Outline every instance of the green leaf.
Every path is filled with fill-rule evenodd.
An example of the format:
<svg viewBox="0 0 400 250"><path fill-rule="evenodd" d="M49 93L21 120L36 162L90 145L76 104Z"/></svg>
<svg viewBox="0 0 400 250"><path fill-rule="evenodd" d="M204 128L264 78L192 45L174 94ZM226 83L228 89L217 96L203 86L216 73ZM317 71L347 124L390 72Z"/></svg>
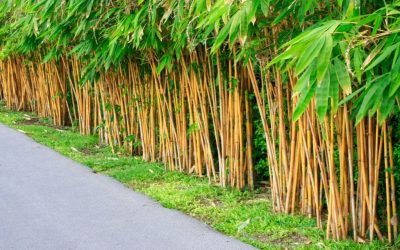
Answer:
<svg viewBox="0 0 400 250"><path fill-rule="evenodd" d="M270 5L270 1L268 0L261 0L260 5L261 10L264 15L264 16L268 16L269 12Z"/></svg>
<svg viewBox="0 0 400 250"><path fill-rule="evenodd" d="M309 41L315 42L316 39L322 36L326 33L331 33L335 31L337 27L341 24L341 22L336 20L331 20L333 21L327 21L324 25L320 26L315 25L311 27L304 32L303 32L299 35L293 39L285 43L282 47L288 47L288 46L297 44L311 42Z"/></svg>
<svg viewBox="0 0 400 250"><path fill-rule="evenodd" d="M356 96L366 88L365 84L364 86L363 86L352 93L344 98L344 99L340 101L338 105L341 106L343 105L354 98Z"/></svg>
<svg viewBox="0 0 400 250"><path fill-rule="evenodd" d="M295 73L296 75L300 75L311 63L318 55L325 41L325 37L321 37L314 43L313 43L305 50L303 52L296 64Z"/></svg>
<svg viewBox="0 0 400 250"><path fill-rule="evenodd" d="M310 79L311 71L311 67L309 67L301 76L297 81L293 89L293 96L295 96L297 95L306 88Z"/></svg>
<svg viewBox="0 0 400 250"><path fill-rule="evenodd" d="M286 50L277 56L270 62L267 64L267 68L271 67L274 63L275 64L279 62L282 62L289 59L293 58L299 55L301 52L303 48L304 47L298 46L293 46L286 49Z"/></svg>
<svg viewBox="0 0 400 250"><path fill-rule="evenodd" d="M166 55L163 56L160 61L159 66L158 64L156 71L157 69L157 74L160 74L161 72L165 67L170 65L172 60L172 57L171 56L166 54Z"/></svg>
<svg viewBox="0 0 400 250"><path fill-rule="evenodd" d="M335 70L332 64L331 64L329 68L330 80L330 89L331 105L334 113L335 112L336 112L338 108L339 94L339 85L336 74Z"/></svg>
<svg viewBox="0 0 400 250"><path fill-rule="evenodd" d="M322 80L323 80L328 69L328 67L330 63L332 51L332 37L330 34L326 34L328 35L325 35L325 42L320 54L319 55L317 59L317 78L318 84L320 84Z"/></svg>
<svg viewBox="0 0 400 250"><path fill-rule="evenodd" d="M363 63L362 68L365 69L368 65L376 56L380 54L381 51L385 44L383 41L376 46L374 46L373 50L370 52L366 58Z"/></svg>
<svg viewBox="0 0 400 250"><path fill-rule="evenodd" d="M297 121L304 112L309 104L311 100L314 95L316 87L317 84L314 82L308 87L307 91L302 93L299 99L295 109L293 113L293 121Z"/></svg>
<svg viewBox="0 0 400 250"><path fill-rule="evenodd" d="M395 105L395 98L383 98L380 108L379 119L379 123L382 124L390 114L391 113L393 112L393 109Z"/></svg>
<svg viewBox="0 0 400 250"><path fill-rule="evenodd" d="M237 38L239 33L239 29L241 24L240 21L240 15L239 17L237 13L231 20L228 25L230 26L229 35L229 40L230 46L234 46L233 45Z"/></svg>
<svg viewBox="0 0 400 250"><path fill-rule="evenodd" d="M246 41L248 33L248 27L250 23L248 20L249 17L248 13L242 12L244 13L241 13L240 31L240 37L242 44Z"/></svg>
<svg viewBox="0 0 400 250"><path fill-rule="evenodd" d="M90 0L87 6L86 13L86 18L88 18L92 10L93 5L94 1L95 0Z"/></svg>
<svg viewBox="0 0 400 250"><path fill-rule="evenodd" d="M400 46L400 42L386 48L381 52L380 56L373 61L365 70L365 71L369 71L370 70L376 66L389 56L392 52Z"/></svg>
<svg viewBox="0 0 400 250"><path fill-rule="evenodd" d="M277 16L272 23L272 27L273 26L281 22L284 18L290 14L290 12L291 8L288 7Z"/></svg>
<svg viewBox="0 0 400 250"><path fill-rule="evenodd" d="M372 103L374 102L375 94L379 87L379 85L378 84L374 84L368 91L364 97L361 105L357 113L356 118L356 125L366 116Z"/></svg>
<svg viewBox="0 0 400 250"><path fill-rule="evenodd" d="M371 102L372 106L369 111L369 113L371 116L376 113L376 112L380 107L383 100L384 99L389 99L387 98L383 98L383 93L385 89L386 88L378 88L378 89L375 93L372 101Z"/></svg>
<svg viewBox="0 0 400 250"><path fill-rule="evenodd" d="M389 88L389 97L393 97L395 93L396 93L400 86L400 74L397 78L392 80Z"/></svg>
<svg viewBox="0 0 400 250"><path fill-rule="evenodd" d="M337 80L341 87L345 95L349 95L351 92L351 80L348 72L346 68L346 66L342 61L337 58L336 57L334 61L335 65L335 70L337 78Z"/></svg>
<svg viewBox="0 0 400 250"><path fill-rule="evenodd" d="M370 112L372 116L375 112L378 108L380 103L381 103L382 99L384 99L382 95L384 90L387 86L390 80L390 78L389 74L385 75L378 79L380 80L375 80L373 84L366 84L370 86L366 91L367 91L364 97L356 116L356 124L357 124L368 114L366 113Z"/></svg>
<svg viewBox="0 0 400 250"><path fill-rule="evenodd" d="M347 0L346 3L348 3L344 6L343 11L343 15L348 18L350 18L354 16L354 0Z"/></svg>
<svg viewBox="0 0 400 250"><path fill-rule="evenodd" d="M220 47L229 35L230 25L225 25L221 30L218 35L211 49L211 53L214 54Z"/></svg>
<svg viewBox="0 0 400 250"><path fill-rule="evenodd" d="M324 121L323 120L326 115L328 108L328 104L330 88L330 76L329 71L325 76L323 80L316 90L316 103L317 115L320 121Z"/></svg>
<svg viewBox="0 0 400 250"><path fill-rule="evenodd" d="M354 69L356 77L358 82L361 83L362 78L362 74L361 69L362 59L361 52L359 48L356 48L354 54L353 63L354 61Z"/></svg>
<svg viewBox="0 0 400 250"><path fill-rule="evenodd" d="M376 35L378 30L380 27L382 23L383 19L381 15L379 15L375 20L374 25L373 32L372 30L371 36L372 36Z"/></svg>

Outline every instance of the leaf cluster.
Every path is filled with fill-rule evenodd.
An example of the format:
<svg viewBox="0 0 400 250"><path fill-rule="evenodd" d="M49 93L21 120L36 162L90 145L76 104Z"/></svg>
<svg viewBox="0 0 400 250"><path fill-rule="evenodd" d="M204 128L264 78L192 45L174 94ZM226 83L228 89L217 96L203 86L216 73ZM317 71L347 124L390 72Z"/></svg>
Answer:
<svg viewBox="0 0 400 250"><path fill-rule="evenodd" d="M63 56L74 56L82 61L85 66L82 82L95 79L99 73L133 58L142 64L145 71L149 63L156 61L158 74L165 69L171 70L176 60L199 47L205 49L211 56L222 53L231 58L233 47L239 51L235 59L245 62L249 60L257 61L260 57L269 58L269 67L279 66L280 70L293 69L298 78L294 93L300 98L293 115L295 120L299 118L315 96L318 118L323 119L328 112L336 112L339 106L351 101L357 122L367 115L379 112L382 122L399 106L400 74L399 0L388 1L358 0L282 0L278 1L264 0L141 0L135 1L115 0L7 0L0 2L0 58L18 55L32 56L39 55L42 61L56 60ZM278 30L274 37L270 30Z"/></svg>

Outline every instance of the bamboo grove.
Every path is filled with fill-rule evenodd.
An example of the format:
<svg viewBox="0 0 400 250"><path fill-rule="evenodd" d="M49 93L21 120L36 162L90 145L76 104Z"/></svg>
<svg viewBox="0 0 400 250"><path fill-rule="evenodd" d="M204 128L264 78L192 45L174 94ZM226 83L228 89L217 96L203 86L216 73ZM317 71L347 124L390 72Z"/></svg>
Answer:
<svg viewBox="0 0 400 250"><path fill-rule="evenodd" d="M258 0L229 1L193 0L132 1L124 0L12 0L0 2L1 27L0 96L10 109L35 111L42 117L51 117L55 125L75 125L82 134L99 134L99 143L109 145L114 152L123 149L148 161L161 161L169 169L207 177L211 183L243 189L253 189L259 181L260 171L267 171L273 209L278 212L303 214L316 219L318 227L326 229L326 238L337 240L350 237L361 242L377 239L396 242L399 234L396 201L398 168L393 150L395 144L392 121L399 110L400 82L400 1L396 1L314 0L280 1ZM254 142L261 139L266 150L267 165L263 168L256 167L260 158Z"/></svg>

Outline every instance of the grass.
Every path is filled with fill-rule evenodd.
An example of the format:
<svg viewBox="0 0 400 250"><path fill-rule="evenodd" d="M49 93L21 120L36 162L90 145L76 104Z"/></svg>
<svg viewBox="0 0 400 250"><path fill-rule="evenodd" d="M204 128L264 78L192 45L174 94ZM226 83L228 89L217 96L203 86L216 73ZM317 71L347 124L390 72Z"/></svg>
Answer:
<svg viewBox="0 0 400 250"><path fill-rule="evenodd" d="M121 152L113 154L109 147L97 146L97 136L81 136L71 128L59 128L52 126L49 120L36 118L35 114L9 111L0 105L0 122L18 130L28 135L38 142L47 146L74 160L90 167L96 173L104 174L116 179L132 189L146 194L159 202L165 207L179 210L206 223L215 229L225 234L236 238L262 249L397 249L400 245L390 247L387 243L375 241L370 244L358 244L351 241L343 241L337 242L324 240L324 232L317 228L314 220L302 216L277 214L272 212L268 195L260 190L252 192L242 192L232 189L210 185L206 179L187 175L183 173L166 171L161 164L145 162L138 157L128 156Z"/></svg>

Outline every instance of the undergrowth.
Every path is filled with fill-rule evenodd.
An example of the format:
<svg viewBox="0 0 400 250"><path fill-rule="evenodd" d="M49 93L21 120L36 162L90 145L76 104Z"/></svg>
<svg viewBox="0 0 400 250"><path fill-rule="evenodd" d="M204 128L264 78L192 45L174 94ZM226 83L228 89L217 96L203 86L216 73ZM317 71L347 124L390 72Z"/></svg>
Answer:
<svg viewBox="0 0 400 250"><path fill-rule="evenodd" d="M187 175L183 173L166 171L161 164L145 162L138 157L126 155L123 151L113 154L108 146L99 146L97 136L81 136L72 128L51 126L51 120L37 118L34 114L10 111L0 107L0 122L18 130L31 137L38 142L45 145L74 160L90 167L94 173L104 174L116 179L132 189L144 193L159 202L165 207L179 210L206 223L215 229L225 234L239 239L261 249L395 249L400 246L399 242L394 246L390 246L385 243L375 241L370 244L358 244L349 240L336 242L324 239L324 232L317 228L314 220L303 216L278 214L274 213L269 199L268 190L261 190L241 192L228 188L224 188L208 183L207 179Z"/></svg>

